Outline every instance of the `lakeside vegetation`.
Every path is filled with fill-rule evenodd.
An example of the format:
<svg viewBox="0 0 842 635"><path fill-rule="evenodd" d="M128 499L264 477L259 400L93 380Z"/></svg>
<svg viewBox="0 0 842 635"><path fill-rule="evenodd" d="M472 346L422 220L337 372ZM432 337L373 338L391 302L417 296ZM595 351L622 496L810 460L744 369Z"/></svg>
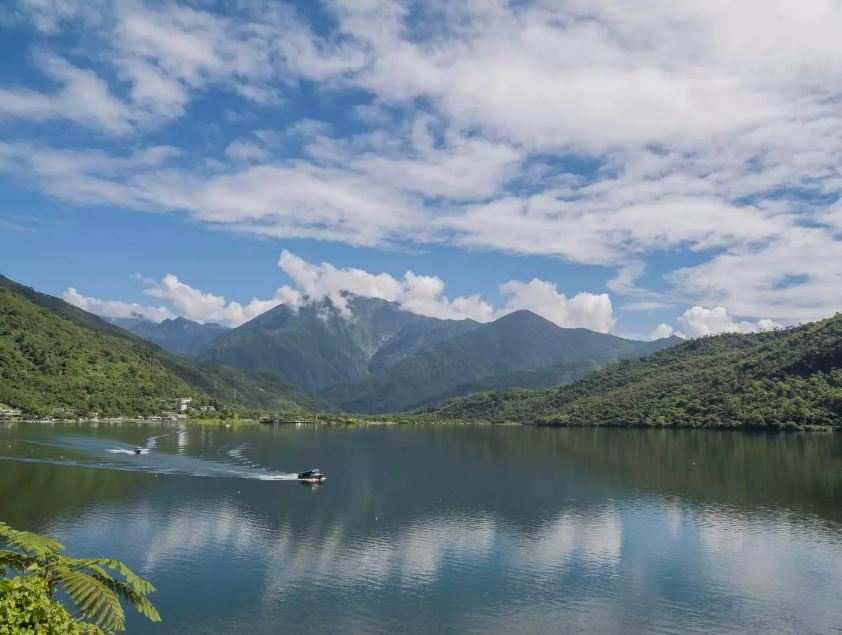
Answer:
<svg viewBox="0 0 842 635"><path fill-rule="evenodd" d="M481 393L451 400L418 413L420 418L439 417L452 420L518 421L526 423L572 426L588 425L764 428L781 430L842 427L842 315L791 329L763 333L722 335L696 339L636 361L622 361L573 384L550 390L535 391L519 390Z"/></svg>
<svg viewBox="0 0 842 635"><path fill-rule="evenodd" d="M156 590L152 584L135 573L121 561L108 558L75 558L63 554L64 546L54 539L31 532L16 530L0 521L0 635L43 634L108 635L125 630L125 613L120 601L129 603L140 613L153 622L161 622L160 615L147 596ZM55 597L59 591L72 602L75 615Z"/></svg>

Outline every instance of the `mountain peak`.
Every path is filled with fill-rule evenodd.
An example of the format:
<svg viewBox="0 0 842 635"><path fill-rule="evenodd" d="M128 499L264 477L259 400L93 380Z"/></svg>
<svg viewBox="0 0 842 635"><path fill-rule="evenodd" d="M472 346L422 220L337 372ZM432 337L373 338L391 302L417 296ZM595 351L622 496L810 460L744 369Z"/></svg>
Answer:
<svg viewBox="0 0 842 635"><path fill-rule="evenodd" d="M540 315L528 309L518 309L503 316L494 321L494 323L505 323L509 322L514 323L547 323L560 328L554 323Z"/></svg>
<svg viewBox="0 0 842 635"><path fill-rule="evenodd" d="M200 323L180 316L173 318L169 318L158 323L147 320L128 319L112 319L112 322L142 338L159 346L170 352L190 357L196 356L210 346L214 340L230 329L215 323Z"/></svg>

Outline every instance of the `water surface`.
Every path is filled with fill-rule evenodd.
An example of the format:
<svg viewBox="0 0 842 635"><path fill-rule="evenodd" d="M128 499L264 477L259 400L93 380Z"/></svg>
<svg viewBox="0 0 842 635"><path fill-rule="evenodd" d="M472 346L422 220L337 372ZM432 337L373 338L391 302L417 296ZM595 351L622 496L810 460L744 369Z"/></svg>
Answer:
<svg viewBox="0 0 842 635"><path fill-rule="evenodd" d="M833 633L842 627L842 444L839 434L775 435L689 431L592 430L430 426L353 428L296 427L228 429L126 425L102 426L0 426L0 518L16 526L57 535L74 555L110 555L124 560L159 587L153 598L165 620L158 626L130 616L129 633L424 632L507 633L515 632L684 633ZM289 480L291 472L319 466L331 477L326 485L315 490ZM134 457L134 446L148 447L150 452Z"/></svg>

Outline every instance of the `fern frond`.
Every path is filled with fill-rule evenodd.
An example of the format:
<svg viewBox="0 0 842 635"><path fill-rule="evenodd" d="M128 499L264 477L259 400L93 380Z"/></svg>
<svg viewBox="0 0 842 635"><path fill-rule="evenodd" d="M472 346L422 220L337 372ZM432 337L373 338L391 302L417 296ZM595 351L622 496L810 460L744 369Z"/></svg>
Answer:
<svg viewBox="0 0 842 635"><path fill-rule="evenodd" d="M2 574L2 570L8 568L23 571L30 567L38 564L37 559L32 556L13 551L4 550L0 550L0 577Z"/></svg>
<svg viewBox="0 0 842 635"><path fill-rule="evenodd" d="M117 595L108 584L94 576L74 569L62 566L55 569L55 578L65 590L82 615L107 631L121 631L125 629L125 615Z"/></svg>
<svg viewBox="0 0 842 635"><path fill-rule="evenodd" d="M146 595L155 591L155 587L148 581L134 573L127 565L121 561L115 559L105 558L79 559L64 557L63 560L70 566L94 571L103 577L115 578L102 567L106 567L120 574L135 592Z"/></svg>
<svg viewBox="0 0 842 635"><path fill-rule="evenodd" d="M76 607L80 616L89 621L86 627L91 634L109 634L125 630L125 614L120 600L127 600L140 613L155 623L161 621L160 615L146 596L155 590L152 584L135 573L121 561L108 558L72 558L62 554L64 546L56 540L29 532L15 530L0 521L0 547L8 547L0 549L0 576L4 576L7 569L15 569L44 579L51 595L56 586L61 587Z"/></svg>
<svg viewBox="0 0 842 635"><path fill-rule="evenodd" d="M120 573L123 577L128 585L137 593L145 595L153 592L157 589L150 582L134 573L126 564L119 560L111 559L99 559L100 563Z"/></svg>
<svg viewBox="0 0 842 635"><path fill-rule="evenodd" d="M20 550L26 553L40 557L44 557L52 553L58 553L64 549L64 545L51 538L30 532L17 530L11 528L6 523L0 522L0 542Z"/></svg>
<svg viewBox="0 0 842 635"><path fill-rule="evenodd" d="M109 576L104 578L99 578L95 573L94 577L98 579L101 583L107 586L119 597L126 600L132 604L137 611L153 622L160 622L161 618L159 613L145 595L144 593L139 592L129 584L121 581L115 580Z"/></svg>

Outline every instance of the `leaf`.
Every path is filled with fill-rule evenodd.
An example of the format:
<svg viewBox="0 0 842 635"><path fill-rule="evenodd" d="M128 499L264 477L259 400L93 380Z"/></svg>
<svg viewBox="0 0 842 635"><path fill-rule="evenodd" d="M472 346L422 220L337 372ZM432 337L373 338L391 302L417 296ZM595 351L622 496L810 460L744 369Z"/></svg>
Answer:
<svg viewBox="0 0 842 635"><path fill-rule="evenodd" d="M65 546L54 539L31 532L16 530L9 527L6 523L0 522L0 541L27 553L42 558L50 554L57 553L63 550Z"/></svg>
<svg viewBox="0 0 842 635"><path fill-rule="evenodd" d="M63 567L58 567L55 572L56 579L65 590L83 616L108 631L121 631L125 629L125 615L117 595L108 584L96 577L80 571Z"/></svg>
<svg viewBox="0 0 842 635"><path fill-rule="evenodd" d="M3 569L10 568L23 571L30 567L30 566L37 565L37 561L31 556L12 551L4 550L0 550L0 577L2 577Z"/></svg>
<svg viewBox="0 0 842 635"><path fill-rule="evenodd" d="M137 591L129 584L115 580L109 577L103 578L94 575L100 582L110 588L115 594L131 603L136 610L153 622L160 622L161 618L159 613L145 595Z"/></svg>
<svg viewBox="0 0 842 635"><path fill-rule="evenodd" d="M117 572L124 577L126 582L136 592L142 594L147 594L155 591L155 587L148 581L134 573L126 564L119 560L107 558L96 558L92 559L68 559L80 567L89 568L96 571L100 575L104 577L112 577L100 567L104 566Z"/></svg>

